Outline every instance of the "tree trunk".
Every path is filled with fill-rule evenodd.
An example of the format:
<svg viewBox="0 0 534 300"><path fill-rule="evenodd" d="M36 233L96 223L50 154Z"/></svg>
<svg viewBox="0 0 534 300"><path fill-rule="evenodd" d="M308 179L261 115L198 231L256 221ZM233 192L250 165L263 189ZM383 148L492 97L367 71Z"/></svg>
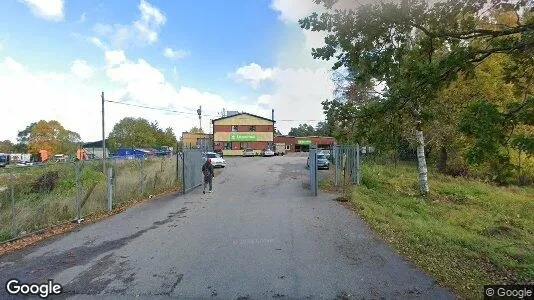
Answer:
<svg viewBox="0 0 534 300"><path fill-rule="evenodd" d="M424 147L424 139L423 132L418 125L416 130L417 150L417 157L418 163L419 181L420 191L422 195L428 194L429 190L428 182L427 177L427 170L425 154Z"/></svg>
<svg viewBox="0 0 534 300"><path fill-rule="evenodd" d="M439 173L446 173L448 155L447 150L445 146L441 146L440 149L439 155L437 168Z"/></svg>

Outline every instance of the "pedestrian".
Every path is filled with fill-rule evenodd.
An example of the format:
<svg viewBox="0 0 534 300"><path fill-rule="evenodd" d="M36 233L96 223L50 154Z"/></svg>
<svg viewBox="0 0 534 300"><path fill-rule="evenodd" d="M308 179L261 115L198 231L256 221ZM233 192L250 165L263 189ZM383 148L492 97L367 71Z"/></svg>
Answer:
<svg viewBox="0 0 534 300"><path fill-rule="evenodd" d="M206 161L202 167L202 171L204 175L203 190L204 195L205 193L206 187L209 183L209 193L213 192L212 191L212 180L214 177L214 169L210 158L209 159L208 157Z"/></svg>

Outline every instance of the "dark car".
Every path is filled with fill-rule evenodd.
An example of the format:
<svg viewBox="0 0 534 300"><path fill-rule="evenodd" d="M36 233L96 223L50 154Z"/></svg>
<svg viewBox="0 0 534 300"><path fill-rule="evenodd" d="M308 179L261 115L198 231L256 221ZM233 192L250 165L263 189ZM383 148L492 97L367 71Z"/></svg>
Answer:
<svg viewBox="0 0 534 300"><path fill-rule="evenodd" d="M322 153L318 153L317 156L317 169L324 169L328 170L329 168L329 161L327 157ZM307 162L307 166L308 168L310 167L310 163L309 156Z"/></svg>

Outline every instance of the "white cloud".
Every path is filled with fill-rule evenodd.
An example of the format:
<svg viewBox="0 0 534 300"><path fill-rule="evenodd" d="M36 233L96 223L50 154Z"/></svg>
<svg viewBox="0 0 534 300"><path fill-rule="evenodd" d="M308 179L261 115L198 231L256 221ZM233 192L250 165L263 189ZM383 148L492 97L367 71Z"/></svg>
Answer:
<svg viewBox="0 0 534 300"><path fill-rule="evenodd" d="M272 96L268 94L263 94L258 97L258 101L257 101L259 105L266 106L270 104L271 104L272 100Z"/></svg>
<svg viewBox="0 0 534 300"><path fill-rule="evenodd" d="M186 51L177 49L178 50L173 50L172 48L168 47L164 49L163 54L166 57L172 59L179 59L187 57L190 54Z"/></svg>
<svg viewBox="0 0 534 300"><path fill-rule="evenodd" d="M126 61L126 57L124 51L122 50L108 50L110 51L105 51L105 58L108 65L115 66L120 64Z"/></svg>
<svg viewBox="0 0 534 300"><path fill-rule="evenodd" d="M321 102L327 99L332 99L334 87L330 71L326 69L288 68L286 69L277 69L275 76L272 78L274 85L273 93L260 95L257 100L258 105L263 108L275 108L275 120L296 120L294 121L277 121L277 127L282 133L287 133L291 127L295 127L301 123L314 123L308 120L324 120L323 109Z"/></svg>
<svg viewBox="0 0 534 300"><path fill-rule="evenodd" d="M71 66L71 71L74 76L81 80L85 80L89 79L94 76L93 75L94 73L93 69L86 61L82 60L75 60Z"/></svg>
<svg viewBox="0 0 534 300"><path fill-rule="evenodd" d="M276 69L272 68L263 68L259 65L255 63L251 63L240 67L234 72L227 75L236 82L244 82L248 83L251 87L256 88L260 85L262 81L272 79L275 74Z"/></svg>
<svg viewBox="0 0 534 300"><path fill-rule="evenodd" d="M19 0L28 6L33 14L38 17L42 18L46 20L55 21L59 21L63 20L64 16L64 0Z"/></svg>
<svg viewBox="0 0 534 300"><path fill-rule="evenodd" d="M88 37L87 40L90 43L103 50L106 50L107 48L107 47L99 38L95 37Z"/></svg>
<svg viewBox="0 0 534 300"><path fill-rule="evenodd" d="M2 104L5 111L14 112L0 117L0 140L9 139L15 141L17 132L27 126L30 122L40 120L57 120L70 130L78 132L85 141L99 140L101 133L101 108L99 102L102 86L101 82L84 81L70 72L64 73L35 71L10 56L0 60L0 89L5 97L10 100ZM106 133L110 132L114 124L124 117L142 117L152 121L157 121L163 127L172 127L176 135L180 136L182 132L198 124L196 109L201 105L206 116L203 117L203 130L210 131L209 118L215 118L222 109L245 111L269 117L269 111L254 103L242 105L240 103L228 101L219 95L199 90L192 87L182 86L177 88L168 82L162 72L143 59L132 61L127 58L122 50L106 52L105 77L99 79L107 79L104 91L107 99L175 110L191 114L175 114L110 103L106 103ZM30 110L23 109L34 105L36 100L54 109ZM73 65L83 65L83 63L77 63Z"/></svg>
<svg viewBox="0 0 534 300"><path fill-rule="evenodd" d="M154 44L158 39L158 33L161 28L166 22L166 17L158 8L143 0L141 0L138 6L140 13L138 19L127 25L121 24L96 24L93 29L96 35L107 40L112 46L122 48L131 44L135 43L143 45L146 44Z"/></svg>

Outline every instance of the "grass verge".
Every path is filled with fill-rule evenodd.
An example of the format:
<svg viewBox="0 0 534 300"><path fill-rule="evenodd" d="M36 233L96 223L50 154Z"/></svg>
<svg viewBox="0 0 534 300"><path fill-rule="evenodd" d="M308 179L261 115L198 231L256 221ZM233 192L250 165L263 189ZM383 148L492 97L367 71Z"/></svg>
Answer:
<svg viewBox="0 0 534 300"><path fill-rule="evenodd" d="M362 167L362 185L353 188L350 200L354 208L367 223L399 252L441 283L464 298L482 298L482 285L501 283L534 283L534 187L498 187L483 182L460 178L455 178L433 173L429 174L431 194L424 198L418 196L417 171L415 165L401 165L396 168L390 166L367 164Z"/></svg>

